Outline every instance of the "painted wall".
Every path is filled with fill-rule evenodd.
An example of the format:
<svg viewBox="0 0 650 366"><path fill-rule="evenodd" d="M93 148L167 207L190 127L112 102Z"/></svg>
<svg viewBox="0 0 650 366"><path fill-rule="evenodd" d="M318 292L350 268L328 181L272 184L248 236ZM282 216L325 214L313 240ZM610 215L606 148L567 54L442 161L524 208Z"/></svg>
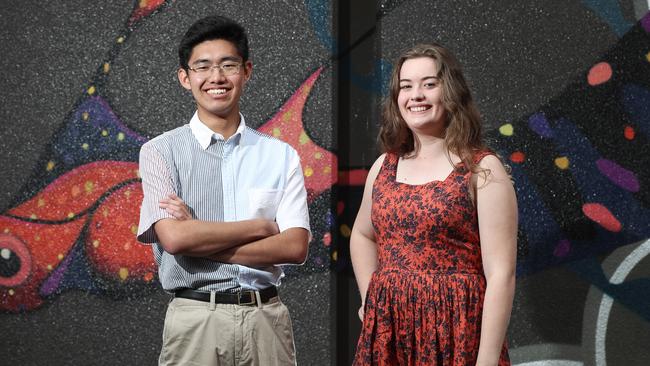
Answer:
<svg viewBox="0 0 650 366"><path fill-rule="evenodd" d="M314 29L313 9L301 2L131 0L127 1L88 1L1 3L3 88L2 129L2 189L0 225L0 292L2 364L39 365L43 364L130 365L155 364L160 347L164 314L169 297L160 288L150 249L137 243L134 238L142 193L137 171L138 148L150 138L189 121L194 110L192 96L180 87L176 78L178 42L189 25L205 14L219 13L240 21L248 29L254 71L241 105L249 125L291 143L301 155L310 206L313 235L307 264L289 268L281 292L292 312L300 364L328 363L330 340L329 269L330 189L336 178L336 158L333 154L332 80L328 49L320 42Z"/></svg>
<svg viewBox="0 0 650 366"><path fill-rule="evenodd" d="M647 2L603 1L434 2L414 1L380 1L374 59L366 89L374 90L378 101L390 69L390 62L408 45L435 40L453 49L463 64L485 122L489 143L511 166L519 202L520 220L517 291L509 333L512 360L518 365L645 365L650 363L646 349L650 334L650 246L649 173L647 169L650 98L650 16ZM358 201L338 202L342 209L341 244L346 241ZM349 175L350 186L344 194L358 198L362 189L354 175L363 175L363 168ZM349 265L342 260L337 265L344 272ZM368 167L369 160L356 167ZM339 247L342 253L347 250L344 244ZM352 309L358 305L351 299Z"/></svg>
<svg viewBox="0 0 650 366"><path fill-rule="evenodd" d="M374 144L377 128L377 110L394 57L406 46L435 39L453 49L463 64L483 116L490 145L511 164L520 206L518 285L509 335L512 360L518 365L649 365L645 349L650 337L650 214L649 210L650 50L650 17L646 1L585 0L500 2L399 0L361 1L372 7L320 0L290 1L75 1L0 3L2 87L0 175L4 178L0 199L0 337L2 364L154 364L159 350L167 294L160 290L150 252L136 243L133 235L141 193L137 173L137 151L145 140L187 122L193 111L192 99L176 82L176 46L185 29L203 14L220 13L239 20L249 31L254 74L241 105L250 125L292 143L302 155L314 235L307 264L289 268L281 291L293 317L300 365L346 364L356 336L356 293L339 290L353 287L346 242L358 205L365 171L377 155Z"/></svg>

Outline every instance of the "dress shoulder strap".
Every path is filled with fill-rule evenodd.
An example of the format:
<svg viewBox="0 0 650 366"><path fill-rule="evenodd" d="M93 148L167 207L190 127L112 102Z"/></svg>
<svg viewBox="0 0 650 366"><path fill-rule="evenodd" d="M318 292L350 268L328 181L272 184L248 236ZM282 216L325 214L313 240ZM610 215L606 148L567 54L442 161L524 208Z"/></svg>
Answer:
<svg viewBox="0 0 650 366"><path fill-rule="evenodd" d="M396 176L396 170L399 157L396 153L387 152L385 157L379 174L384 175L388 178L394 180Z"/></svg>
<svg viewBox="0 0 650 366"><path fill-rule="evenodd" d="M483 158L489 155L497 155L492 150L486 149L484 150L482 150L475 153L473 159L474 164L478 164Z"/></svg>

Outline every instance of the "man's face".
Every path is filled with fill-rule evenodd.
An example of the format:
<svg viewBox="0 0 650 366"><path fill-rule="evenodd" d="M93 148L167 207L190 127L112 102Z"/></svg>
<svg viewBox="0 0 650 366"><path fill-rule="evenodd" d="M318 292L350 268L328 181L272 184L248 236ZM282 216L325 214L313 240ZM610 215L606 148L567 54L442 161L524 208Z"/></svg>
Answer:
<svg viewBox="0 0 650 366"><path fill-rule="evenodd" d="M193 49L188 63L190 70L179 69L178 73L179 81L184 88L191 91L196 102L200 119L207 119L215 117L227 119L236 117L239 112L239 101L245 84L252 72L252 65L250 61L244 63L234 44L225 40L217 39L205 41L196 45ZM233 65L239 65L239 72L231 75L225 75L227 67L232 70ZM226 66L222 68L214 67L215 65Z"/></svg>

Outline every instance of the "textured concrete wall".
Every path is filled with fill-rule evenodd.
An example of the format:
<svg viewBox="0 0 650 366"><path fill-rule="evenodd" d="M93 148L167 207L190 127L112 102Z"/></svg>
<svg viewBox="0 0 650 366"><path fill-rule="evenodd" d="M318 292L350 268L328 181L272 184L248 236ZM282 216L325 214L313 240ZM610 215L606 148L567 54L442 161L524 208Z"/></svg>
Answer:
<svg viewBox="0 0 650 366"><path fill-rule="evenodd" d="M131 1L104 1L26 2L0 5L2 61L2 186L0 226L0 291L2 364L39 365L45 364L126 365L155 364L160 347L164 312L169 297L160 288L149 248L134 241L141 190L136 170L139 147L149 138L188 122L194 110L192 96L179 86L176 76L178 42L189 25L202 16L215 13L235 18L248 29L254 73L241 104L249 125L291 143L301 154L309 198L313 232L309 258L305 266L288 268L281 292L292 313L300 364L329 364L330 333L329 232L333 217L330 213L330 189L336 173L336 157L330 152L333 147L333 124L331 96L332 68L328 63L329 49L318 39L315 27L329 26L328 3L312 5L300 2L218 1Z"/></svg>
<svg viewBox="0 0 650 366"><path fill-rule="evenodd" d="M484 119L489 143L511 166L519 201L520 221L517 291L509 333L511 356L516 365L645 365L650 363L646 349L650 333L650 256L650 185L648 132L650 128L650 16L647 2L609 1L455 1L379 1L375 58L365 89L381 98L393 61L402 50L420 42L437 41L451 48L461 61ZM351 225L354 214L343 211L340 222ZM360 186L351 185L345 193L352 197L360 195ZM340 250L344 251L346 236L342 234Z"/></svg>
<svg viewBox="0 0 650 366"><path fill-rule="evenodd" d="M224 14L240 21L249 31L254 72L242 103L247 123L290 142L301 152L307 182L314 235L307 264L289 268L281 292L293 315L299 365L343 364L356 337L356 298L347 255L347 239L361 193L359 180L374 159L377 110L393 60L402 49L417 42L438 41L453 49L462 63L484 118L489 142L512 166L520 207L518 286L509 334L512 360L518 365L649 365L646 349L650 332L650 213L649 209L650 21L647 2L590 0L505 2L397 0L354 2L375 8L321 0L289 1L71 1L0 3L2 92L0 156L0 324L1 364L39 365L44 364L156 364L167 297L159 288L149 250L133 241L140 194L136 155L143 141L186 122L193 110L192 99L176 82L176 46L186 27L206 13ZM345 322L333 325L333 313L349 313ZM331 196L338 159L342 178ZM334 291L330 270L339 275L339 291ZM338 94L337 83L351 88Z"/></svg>

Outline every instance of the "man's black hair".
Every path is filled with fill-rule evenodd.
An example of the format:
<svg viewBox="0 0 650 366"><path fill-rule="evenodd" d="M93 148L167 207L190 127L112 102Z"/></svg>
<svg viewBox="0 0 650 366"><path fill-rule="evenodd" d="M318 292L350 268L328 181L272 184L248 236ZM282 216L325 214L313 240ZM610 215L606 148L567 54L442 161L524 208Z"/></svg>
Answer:
<svg viewBox="0 0 650 366"><path fill-rule="evenodd" d="M193 48L198 44L204 41L222 39L231 42L237 49L244 62L248 60L249 53L248 40L245 30L241 25L226 17L213 15L203 18L195 22L187 31L183 37L178 48L179 60L179 64L183 69L187 70L189 66L188 64Z"/></svg>

